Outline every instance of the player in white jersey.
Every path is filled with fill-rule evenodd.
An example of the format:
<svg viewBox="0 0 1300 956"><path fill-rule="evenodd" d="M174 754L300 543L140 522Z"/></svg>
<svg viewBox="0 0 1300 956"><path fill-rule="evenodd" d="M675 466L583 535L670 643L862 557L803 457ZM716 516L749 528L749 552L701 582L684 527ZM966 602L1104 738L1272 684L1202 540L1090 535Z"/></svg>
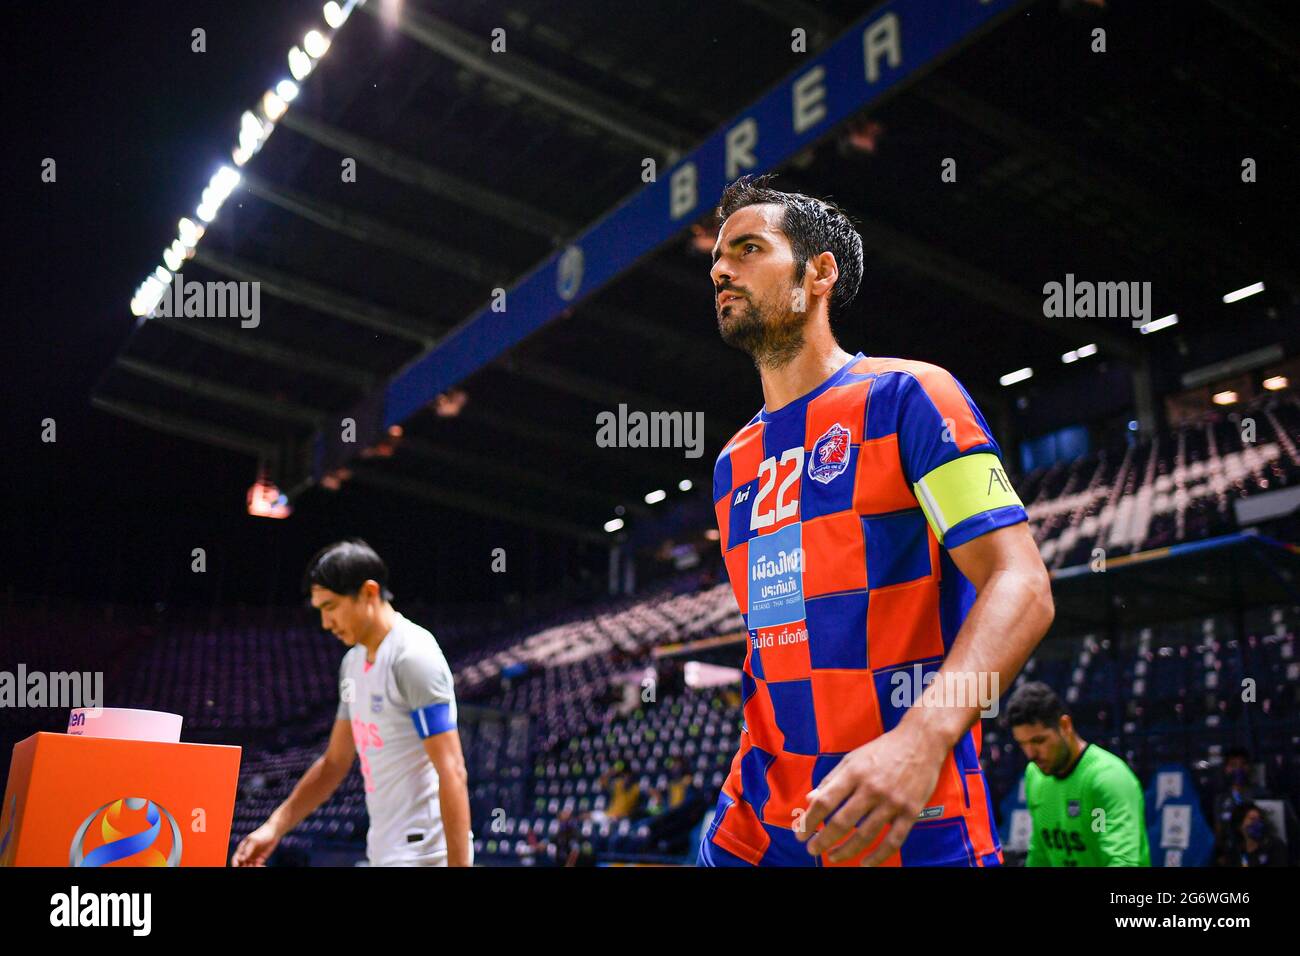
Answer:
<svg viewBox="0 0 1300 956"><path fill-rule="evenodd" d="M367 841L367 859L374 866L470 866L472 857L467 777L457 726L452 673L433 635L392 608L385 564L365 542L353 539L324 548L310 562L304 584L310 588L312 606L320 610L322 625L350 647L340 667L340 702L328 747L267 821L240 843L232 859L233 866L263 865L282 837L327 800L347 774L359 753L370 823Z"/></svg>

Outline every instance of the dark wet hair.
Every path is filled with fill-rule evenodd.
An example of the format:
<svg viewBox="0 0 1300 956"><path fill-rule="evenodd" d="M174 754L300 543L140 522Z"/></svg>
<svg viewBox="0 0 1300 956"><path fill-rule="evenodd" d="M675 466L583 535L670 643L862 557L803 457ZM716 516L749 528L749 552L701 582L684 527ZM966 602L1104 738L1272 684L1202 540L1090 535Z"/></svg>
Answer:
<svg viewBox="0 0 1300 956"><path fill-rule="evenodd" d="M393 596L388 587L388 570L385 563L365 541L360 539L351 539L330 544L318 551L308 564L303 581L303 592L310 592L311 586L320 586L341 595L356 595L366 580L375 580L380 586L380 597L386 601L391 600Z"/></svg>
<svg viewBox="0 0 1300 956"><path fill-rule="evenodd" d="M780 228L790 242L795 263L795 282L803 281L807 260L829 250L834 256L840 273L831 292L829 314L832 318L849 306L857 295L863 277L864 263L861 237L845 212L833 203L798 193L781 191L771 187L772 173L757 177L742 176L725 188L716 212L720 223L741 208L759 204L775 204L785 209Z"/></svg>
<svg viewBox="0 0 1300 956"><path fill-rule="evenodd" d="M1007 719L1010 726L1014 727L1029 724L1039 724L1051 728L1057 727L1060 719L1066 711L1058 695L1044 682L1027 682L1017 689L1010 697L1007 707Z"/></svg>

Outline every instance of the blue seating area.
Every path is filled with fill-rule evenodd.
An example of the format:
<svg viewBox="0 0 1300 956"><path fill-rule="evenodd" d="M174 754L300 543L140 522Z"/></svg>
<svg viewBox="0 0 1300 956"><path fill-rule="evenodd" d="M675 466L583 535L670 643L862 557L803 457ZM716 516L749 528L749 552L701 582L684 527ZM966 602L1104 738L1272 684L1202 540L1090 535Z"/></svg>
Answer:
<svg viewBox="0 0 1300 956"><path fill-rule="evenodd" d="M271 729L311 717L338 704L337 671L343 648L318 629L305 626L227 626L163 634L141 655L131 673L126 694L136 706L184 715L186 731L255 731Z"/></svg>
<svg viewBox="0 0 1300 956"><path fill-rule="evenodd" d="M1300 402L1293 393L1263 397L1238 413L1176 428L1150 439L1119 448L1105 448L1072 461L1029 473L1017 485L1045 562L1051 570L1087 563L1098 547L1113 557L1236 531L1234 500L1300 483Z"/></svg>
<svg viewBox="0 0 1300 956"><path fill-rule="evenodd" d="M475 654L468 665L452 658L460 707L460 732L470 778L471 809L478 855L497 862L520 863L548 859L546 841L558 832L561 812L596 816L577 823L592 852L636 855L650 840L649 826L629 819L601 821L606 799L595 783L617 761L624 761L647 791L667 786L665 761L674 757L692 773L692 791L716 793L736 744L739 707L724 708L722 692L690 692L663 697L621 718L606 698L621 679L645 669L652 647L690 637L706 637L744 627L727 584L699 588L699 575L690 575L647 596L615 600L531 634L519 635ZM263 821L321 752L335 712L338 649L310 630L304 634L327 654L299 648L297 679L312 690L283 712L290 722L275 729L271 743L253 744L245 752L231 846ZM360 776L355 769L332 799L281 844L299 852L350 844L356 856L363 856L366 819ZM142 681L167 673L193 673L182 660L187 649L200 656L208 652L208 635L174 636L155 651L159 660L146 668ZM211 727L250 730L251 706L209 709ZM229 679L210 677L203 685L208 700L223 700L238 686ZM260 636L295 648L297 633ZM281 698L262 689L271 707ZM293 721L306 710L314 716Z"/></svg>
<svg viewBox="0 0 1300 956"><path fill-rule="evenodd" d="M634 692L650 658L608 649L553 667L536 669L485 694L464 692L461 731L469 766L477 858L487 864L540 865L556 863L554 840L569 817L585 852L602 859L660 858L648 795L666 790L672 760L710 804L724 778L737 743L740 717L735 688L689 689L622 707L617 689L630 681ZM1019 680L1045 680L1063 695L1083 736L1123 756L1144 780L1165 762L1188 766L1206 798L1215 791L1221 754L1232 743L1249 743L1267 762L1271 785L1285 793L1300 791L1300 659L1295 652L1300 608L1272 606L1247 613L1245 639L1236 638L1233 621L1215 615L1122 634L1116 639L1093 636L1048 640L1033 657ZM260 823L317 755L328 728L328 719L313 729L303 744L272 753L246 753L234 839ZM359 775L354 772L336 796L284 844L310 850L349 842L361 856L366 823ZM1008 730L992 719L984 722L984 764L996 802L1017 786L1025 764ZM609 817L610 790L600 782L615 767L625 768L643 793L639 811L621 819ZM1257 705L1243 706L1235 689L1247 675L1256 680Z"/></svg>
<svg viewBox="0 0 1300 956"><path fill-rule="evenodd" d="M1270 785L1284 793L1300 794L1300 666L1296 635L1300 628L1300 607L1257 608L1245 614L1245 638L1237 638L1234 623L1218 614L1122 634L1117 640L1087 636L1076 640L1046 640L1007 693L1026 680L1042 680L1058 691L1072 712L1080 735L1122 756L1145 781L1164 763L1179 763L1189 768L1202 793L1208 796L1218 784L1218 767L1224 750L1234 744L1247 745L1266 761ZM996 799L1016 788L1025 763L1007 728L985 721L983 763ZM1253 679L1254 702L1242 701L1243 679Z"/></svg>
<svg viewBox="0 0 1300 956"><path fill-rule="evenodd" d="M594 855L654 853L649 795L666 791L672 776L690 775L690 791L712 802L724 778L738 742L740 719L734 690L728 703L726 691L701 688L642 705L624 716L609 715L586 731L536 755L524 800L511 811L502 800L497 817L484 816L485 826L477 830L477 853L509 862L527 862L539 853L535 840L555 837L564 813L574 816L585 848ZM601 785L602 777L615 768L626 768L643 796L638 811L620 819L609 816L609 793Z"/></svg>
<svg viewBox="0 0 1300 956"><path fill-rule="evenodd" d="M535 865L556 862L556 839L563 829L590 856L602 859L660 857L673 852L657 823L669 785L689 777L690 806L712 804L738 743L739 688L671 686L648 701L638 696L657 646L739 632L744 626L729 585L706 570L680 576L645 593L572 609L528 628L479 640L461 625L445 645L455 674L478 858L487 863ZM9 609L5 630L18 659L53 668L57 655L106 672L106 705L150 708L183 714L185 739L239 744L245 748L231 844L262 822L321 752L334 718L341 646L298 613L257 617L234 611L216 623L134 626L100 615L49 615ZM1123 756L1145 780L1164 762L1185 764L1208 795L1224 748L1244 743L1265 759L1273 788L1300 794L1300 664L1296 644L1300 608L1276 605L1247 611L1241 619L1222 613L1120 633L1049 638L1018 678L1044 680L1063 695L1083 736ZM1030 474L1020 485L1045 561L1054 568L1085 562L1094 547L1125 553L1232 529L1233 498L1300 481L1300 406L1290 394L1264 398L1244 412L1257 422L1257 442L1242 444L1239 421L1224 420L1183 427L1159 438ZM360 774L354 771L332 799L281 844L303 860L362 857L367 823ZM984 722L984 762L995 801L1016 787L1025 764L1008 730L993 720ZM0 710L0 727L10 744L35 729L60 729L67 713L16 712ZM636 809L611 816L609 774L618 768L642 794ZM434 619L412 615L442 636Z"/></svg>

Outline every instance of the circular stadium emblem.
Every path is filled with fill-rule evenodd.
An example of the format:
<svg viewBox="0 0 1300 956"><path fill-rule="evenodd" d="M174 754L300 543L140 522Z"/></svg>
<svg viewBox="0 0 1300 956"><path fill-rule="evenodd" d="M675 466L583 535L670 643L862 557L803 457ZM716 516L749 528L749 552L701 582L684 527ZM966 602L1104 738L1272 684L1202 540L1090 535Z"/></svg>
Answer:
<svg viewBox="0 0 1300 956"><path fill-rule="evenodd" d="M173 816L159 804L141 797L127 797L111 801L91 813L77 829L70 848L70 865L74 867L99 867L124 861L127 866L179 866L182 852L182 840L179 826ZM163 818L169 826L164 831Z"/></svg>
<svg viewBox="0 0 1300 956"><path fill-rule="evenodd" d="M583 276L584 262L584 255L580 246L569 246L560 258L557 267L557 294L565 301L572 301L580 288Z"/></svg>

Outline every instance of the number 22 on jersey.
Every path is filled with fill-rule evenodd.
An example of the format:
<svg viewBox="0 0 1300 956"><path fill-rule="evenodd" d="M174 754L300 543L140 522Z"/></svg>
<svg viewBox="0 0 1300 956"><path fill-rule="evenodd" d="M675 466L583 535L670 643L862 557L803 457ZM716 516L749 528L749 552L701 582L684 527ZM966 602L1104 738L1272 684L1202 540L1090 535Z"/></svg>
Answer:
<svg viewBox="0 0 1300 956"><path fill-rule="evenodd" d="M797 513L799 502L797 495L791 497L792 491L796 486L803 464L805 452L801 446L788 449L781 454L779 464L776 455L765 459L759 467L760 488L751 508L750 530L757 530L771 526ZM776 486L774 501L769 500Z"/></svg>

